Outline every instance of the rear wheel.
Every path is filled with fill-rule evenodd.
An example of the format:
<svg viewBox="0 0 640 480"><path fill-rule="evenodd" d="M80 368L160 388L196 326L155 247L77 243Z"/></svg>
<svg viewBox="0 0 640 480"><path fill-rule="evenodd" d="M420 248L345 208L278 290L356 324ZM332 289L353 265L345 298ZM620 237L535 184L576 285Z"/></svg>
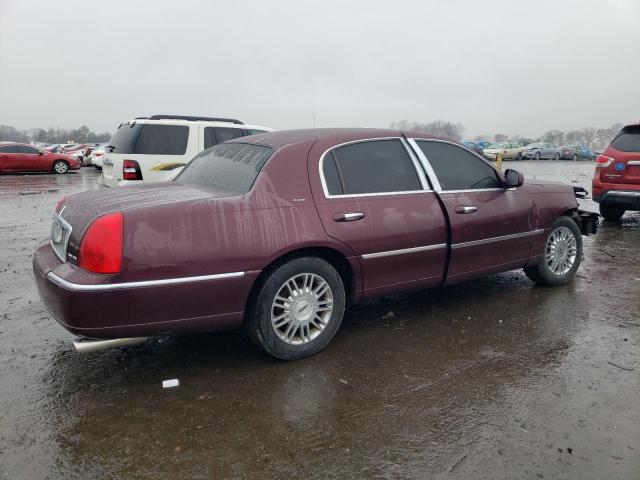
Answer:
<svg viewBox="0 0 640 480"><path fill-rule="evenodd" d="M523 268L525 273L531 280L540 285L551 286L566 284L573 278L581 262L583 249L581 233L577 225L571 218L562 216L555 221L549 234L546 239L544 256L538 264Z"/></svg>
<svg viewBox="0 0 640 480"><path fill-rule="evenodd" d="M619 221L624 214L626 210L622 207L613 205L606 203L600 203L599 207L600 213L606 220L611 221Z"/></svg>
<svg viewBox="0 0 640 480"><path fill-rule="evenodd" d="M558 153L556 153L553 158L555 160L559 160L560 158L560 154Z"/></svg>
<svg viewBox="0 0 640 480"><path fill-rule="evenodd" d="M577 162L579 158L577 154L574 154L572 157L572 158L575 163L576 160Z"/></svg>
<svg viewBox="0 0 640 480"><path fill-rule="evenodd" d="M69 170L69 166L67 162L63 160L58 160L54 162L53 167L55 172L59 174L66 174Z"/></svg>
<svg viewBox="0 0 640 480"><path fill-rule="evenodd" d="M534 160L539 160L541 159L541 155L540 152L536 152L534 158L536 159Z"/></svg>
<svg viewBox="0 0 640 480"><path fill-rule="evenodd" d="M313 257L303 257L291 261L277 268L267 277L249 308L246 328L252 340L269 354L279 359L290 360L303 358L314 354L326 347L336 333L341 323L345 307L345 291L341 277L334 267L324 260Z"/></svg>

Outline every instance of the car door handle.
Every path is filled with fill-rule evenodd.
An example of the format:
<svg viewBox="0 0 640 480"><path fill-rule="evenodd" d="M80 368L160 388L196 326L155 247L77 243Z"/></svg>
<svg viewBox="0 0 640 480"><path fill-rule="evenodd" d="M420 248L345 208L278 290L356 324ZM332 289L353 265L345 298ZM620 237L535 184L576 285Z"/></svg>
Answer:
<svg viewBox="0 0 640 480"><path fill-rule="evenodd" d="M365 214L361 212L341 212L333 215L333 220L337 222L348 222L360 220L364 218Z"/></svg>
<svg viewBox="0 0 640 480"><path fill-rule="evenodd" d="M471 206L456 206L454 210L456 213L463 214L475 213L477 211L477 207Z"/></svg>

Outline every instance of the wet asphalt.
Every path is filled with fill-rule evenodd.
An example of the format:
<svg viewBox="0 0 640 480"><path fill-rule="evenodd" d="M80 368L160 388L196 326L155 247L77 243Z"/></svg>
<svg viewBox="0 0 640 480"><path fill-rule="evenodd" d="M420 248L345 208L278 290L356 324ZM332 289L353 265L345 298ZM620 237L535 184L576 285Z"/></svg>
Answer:
<svg viewBox="0 0 640 480"><path fill-rule="evenodd" d="M455 286L386 298L352 308L329 347L314 357L291 363L276 361L257 350L240 332L226 332L155 340L143 345L81 356L72 349L71 336L52 319L39 300L32 277L31 258L37 244L47 237L52 210L60 197L96 187L97 173L91 167L66 175L13 175L0 178L0 479L97 478L207 479L212 478L358 478L639 479L640 471L640 213L626 214L621 224L604 224L597 236L585 238L585 261L572 284L554 288L535 287L519 270ZM530 177L561 181L590 188L591 162L508 162ZM180 379L178 388L162 389L163 379ZM583 207L595 209L593 202L583 201Z"/></svg>

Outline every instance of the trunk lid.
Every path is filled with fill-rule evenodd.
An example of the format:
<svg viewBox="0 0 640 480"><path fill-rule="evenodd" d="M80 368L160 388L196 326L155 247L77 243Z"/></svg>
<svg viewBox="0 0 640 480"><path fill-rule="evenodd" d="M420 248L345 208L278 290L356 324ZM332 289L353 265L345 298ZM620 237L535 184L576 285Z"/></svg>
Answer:
<svg viewBox="0 0 640 480"><path fill-rule="evenodd" d="M121 212L126 216L127 212L139 209L148 209L185 202L195 202L231 196L228 192L208 190L197 188L171 182L120 187L116 189L103 189L84 192L65 198L59 205L54 215L51 231L51 241L56 253L61 260L68 260L77 264L77 256L82 238L90 224L99 217L112 212Z"/></svg>

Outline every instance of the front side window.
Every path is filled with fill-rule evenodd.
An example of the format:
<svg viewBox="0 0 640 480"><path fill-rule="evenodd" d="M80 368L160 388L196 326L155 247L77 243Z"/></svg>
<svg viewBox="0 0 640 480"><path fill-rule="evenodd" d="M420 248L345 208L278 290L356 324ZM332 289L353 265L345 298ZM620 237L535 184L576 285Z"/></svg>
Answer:
<svg viewBox="0 0 640 480"><path fill-rule="evenodd" d="M400 140L392 139L361 142L336 148L324 156L322 168L329 195L336 195L343 194L348 195L418 191L423 189L412 161Z"/></svg>
<svg viewBox="0 0 640 480"><path fill-rule="evenodd" d="M38 152L38 150L34 148L26 146L18 146L17 148L17 152L15 153L28 154L37 154Z"/></svg>
<svg viewBox="0 0 640 480"><path fill-rule="evenodd" d="M243 195L249 191L262 168L272 153L272 149L264 146L240 143L222 143L202 152L193 159L175 179L178 183L198 186L226 192L235 195Z"/></svg>
<svg viewBox="0 0 640 480"><path fill-rule="evenodd" d="M425 141L418 140L417 143L432 167L438 179L443 190L463 190L497 188L501 188L501 183L495 170L486 162L467 151L455 145L441 142Z"/></svg>

